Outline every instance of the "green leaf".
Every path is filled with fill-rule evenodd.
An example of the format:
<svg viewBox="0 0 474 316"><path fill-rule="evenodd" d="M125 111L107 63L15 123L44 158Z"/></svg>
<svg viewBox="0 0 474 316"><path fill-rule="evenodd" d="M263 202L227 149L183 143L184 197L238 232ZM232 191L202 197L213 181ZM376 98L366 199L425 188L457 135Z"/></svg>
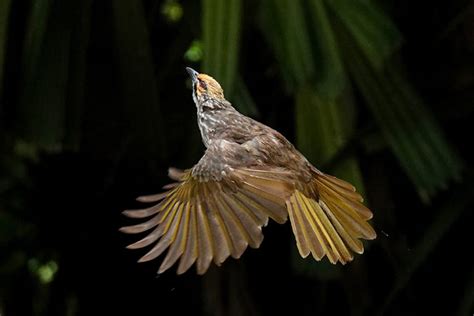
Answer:
<svg viewBox="0 0 474 316"><path fill-rule="evenodd" d="M377 79L367 66L362 64L364 61L353 57L353 62L349 63L349 68L357 84L380 127L385 137L391 146L394 153L399 160L401 165L415 185L420 195L427 198L426 188L429 186L425 179L429 179L429 173L426 169L418 152L416 147L411 142L412 140L408 132L401 123L395 116L391 108L393 105L381 87Z"/></svg>
<svg viewBox="0 0 474 316"><path fill-rule="evenodd" d="M346 45L345 51L350 53L347 57L349 69L368 106L401 165L415 186L421 198L426 202L440 189L445 187L448 181L459 176L462 164L443 135L432 114L415 94L414 90L399 71L399 67L391 61L384 69L380 70L375 69L354 44L348 35L344 41Z"/></svg>
<svg viewBox="0 0 474 316"><path fill-rule="evenodd" d="M342 62L336 37L333 31L323 0L311 0L309 3L309 14L313 23L310 23L314 36L315 57L316 69L315 82L319 92L324 96L330 100L334 100L341 95L343 90L347 87L347 80L344 67Z"/></svg>
<svg viewBox="0 0 474 316"><path fill-rule="evenodd" d="M231 100L234 101L239 110L242 114L254 117L258 117L259 115L258 109L249 92L245 84L243 79L239 75L235 84L236 85L234 94Z"/></svg>
<svg viewBox="0 0 474 316"><path fill-rule="evenodd" d="M401 42L401 35L389 17L376 6L373 2L369 1L355 0L351 1L341 0L326 0L327 5L331 8L333 13L337 16L347 29L373 68L379 69L384 66L386 60L399 46Z"/></svg>
<svg viewBox="0 0 474 316"><path fill-rule="evenodd" d="M122 87L123 102L126 114L129 116L131 133L133 134L132 143L140 148L141 152L152 155L157 155L162 158L164 157L164 136L161 129L163 124L159 106L156 80L150 42L150 38L147 27L146 19L141 1L116 0L112 2L114 28L119 70Z"/></svg>
<svg viewBox="0 0 474 316"><path fill-rule="evenodd" d="M240 33L241 9L242 5L241 0L230 0L226 1L214 0L203 0L202 4L203 45L204 51L202 71L210 74L220 82L227 96L232 96L237 75L238 60L240 45Z"/></svg>
<svg viewBox="0 0 474 316"><path fill-rule="evenodd" d="M32 80L37 69L43 45L44 37L46 33L51 7L55 0L38 0L32 2L32 4L27 23L23 48L22 64L24 84L28 84L29 80Z"/></svg>
<svg viewBox="0 0 474 316"><path fill-rule="evenodd" d="M47 150L57 150L61 149L65 126L64 115L70 56L71 34L74 22L73 15L76 3L71 2L38 0L33 7L29 18L23 51L22 84L20 95L20 105L18 110L20 134L28 140L35 142Z"/></svg>
<svg viewBox="0 0 474 316"><path fill-rule="evenodd" d="M231 100L234 106L243 113L249 115L256 115L258 111L246 87L243 79L238 73L239 52L240 46L241 20L242 0L236 0L223 1L217 0L203 0L203 13L202 17L203 33L203 47L204 51L202 67L202 71L210 74L218 80L223 88L227 99Z"/></svg>
<svg viewBox="0 0 474 316"><path fill-rule="evenodd" d="M314 55L311 47L311 43L304 11L301 1L297 0L283 0L281 1L273 0L266 2L266 6L262 8L262 26L266 36L269 41L273 46L276 55L281 64L288 87L295 89L300 85L306 84L309 80L313 78L315 69L314 60Z"/></svg>
<svg viewBox="0 0 474 316"><path fill-rule="evenodd" d="M65 115L66 125L64 140L65 147L69 150L78 151L81 143L82 127L82 121L85 104L85 88L86 72L87 50L89 41L90 29L90 24L92 0L84 0L79 3L79 8L75 12L75 19L78 23L74 23L74 27L72 33L71 59L67 93L67 106Z"/></svg>
<svg viewBox="0 0 474 316"><path fill-rule="evenodd" d="M287 91L295 91L295 80L292 74L291 65L289 61L289 56L286 52L286 45L283 44L287 39L282 38L285 20L279 16L277 19L278 5L275 1L267 1L260 7L259 14L259 25L263 32L268 43L274 51L274 54L281 72L281 77L285 79L283 82Z"/></svg>
<svg viewBox="0 0 474 316"><path fill-rule="evenodd" d="M298 93L296 99L296 136L298 149L312 162L317 166L328 165L347 144L354 132L355 112L354 104L350 101L341 97L334 101L328 101L323 99L319 94L317 89L308 86L302 88ZM364 191L362 178L356 158L349 152L339 160L332 170L324 170L350 182L362 193Z"/></svg>
<svg viewBox="0 0 474 316"><path fill-rule="evenodd" d="M389 77L393 86L399 87L398 91L403 101L410 107L405 111L412 112L418 118L423 117L428 118L423 120L415 120L414 124L416 125L421 124L420 128L424 130L433 148L433 154L439 156L439 159L442 160L443 165L441 170L445 170L448 177L452 178L459 179L463 163L462 162L454 150L454 149L445 138L433 115L428 109L420 97L401 72L402 66L400 65L393 64L389 66Z"/></svg>
<svg viewBox="0 0 474 316"><path fill-rule="evenodd" d="M3 75L5 58L6 54L5 55L7 44L7 36L9 19L11 0L0 0L0 104L1 100L3 88ZM1 103L0 105L0 111L1 109Z"/></svg>

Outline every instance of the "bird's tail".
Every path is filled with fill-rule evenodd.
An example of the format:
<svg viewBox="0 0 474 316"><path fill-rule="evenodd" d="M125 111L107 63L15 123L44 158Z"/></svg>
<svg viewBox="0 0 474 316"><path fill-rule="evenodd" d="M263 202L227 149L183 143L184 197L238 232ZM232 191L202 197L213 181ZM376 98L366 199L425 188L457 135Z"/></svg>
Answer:
<svg viewBox="0 0 474 316"><path fill-rule="evenodd" d="M320 260L326 255L331 263L336 264L339 260L343 265L353 259L351 251L361 254L364 250L362 242L358 239L372 240L376 238L376 233L367 221L372 217L371 211L362 204L363 199L350 184L335 177L319 173L307 187L296 189L286 202L293 231L296 237L298 249L302 257L306 257L311 253L316 260Z"/></svg>

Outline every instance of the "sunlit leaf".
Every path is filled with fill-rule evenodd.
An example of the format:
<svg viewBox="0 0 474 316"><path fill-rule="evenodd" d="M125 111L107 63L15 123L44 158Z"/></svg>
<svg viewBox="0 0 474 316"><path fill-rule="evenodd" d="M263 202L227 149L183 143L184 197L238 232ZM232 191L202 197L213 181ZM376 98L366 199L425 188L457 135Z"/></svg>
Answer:
<svg viewBox="0 0 474 316"><path fill-rule="evenodd" d="M203 12L202 16L203 34L203 44L204 54L203 58L202 71L213 75L221 84L227 95L232 96L234 91L237 74L238 59L240 46L241 8L242 5L241 0L231 0L227 1L213 0L203 0Z"/></svg>
<svg viewBox="0 0 474 316"><path fill-rule="evenodd" d="M28 267L30 272L34 274L42 284L47 284L52 282L56 273L58 270L58 265L56 261L52 260L42 263L36 258L32 258L28 260Z"/></svg>
<svg viewBox="0 0 474 316"><path fill-rule="evenodd" d="M219 0L203 0L203 13L202 17L203 33L203 46L204 52L203 56L202 71L211 74L220 82L225 92L227 98L232 101L234 106L245 114L254 115L258 113L257 109L245 85L244 81L237 70L239 61L242 1L238 0L221 1Z"/></svg>
<svg viewBox="0 0 474 316"><path fill-rule="evenodd" d="M174 0L167 0L162 6L161 11L168 21L176 23L177 22L182 18L183 14L183 9L181 5L181 4Z"/></svg>
<svg viewBox="0 0 474 316"><path fill-rule="evenodd" d="M190 46L187 50L184 55L185 59L191 62L200 62L203 56L202 42L197 40L196 40L192 42Z"/></svg>

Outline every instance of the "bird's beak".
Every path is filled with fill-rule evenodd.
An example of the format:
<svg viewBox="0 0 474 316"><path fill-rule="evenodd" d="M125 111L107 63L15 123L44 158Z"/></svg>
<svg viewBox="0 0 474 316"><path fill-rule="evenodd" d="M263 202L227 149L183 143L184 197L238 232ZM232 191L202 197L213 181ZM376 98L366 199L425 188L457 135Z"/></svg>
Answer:
<svg viewBox="0 0 474 316"><path fill-rule="evenodd" d="M198 77L199 73L193 69L189 67L186 67L186 70L189 74L193 82L195 82L197 79L197 75Z"/></svg>

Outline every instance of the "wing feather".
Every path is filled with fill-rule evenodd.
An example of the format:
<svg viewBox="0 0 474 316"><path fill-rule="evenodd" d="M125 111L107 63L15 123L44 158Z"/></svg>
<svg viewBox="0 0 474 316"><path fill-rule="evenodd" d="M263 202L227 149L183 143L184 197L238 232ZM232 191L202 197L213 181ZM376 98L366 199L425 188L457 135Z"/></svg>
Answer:
<svg viewBox="0 0 474 316"><path fill-rule="evenodd" d="M149 208L136 210L126 210L121 213L125 215L126 216L132 218L145 218L160 212L162 206L160 202L159 204Z"/></svg>
<svg viewBox="0 0 474 316"><path fill-rule="evenodd" d="M231 253L233 258L240 258L240 257L247 247L249 238L239 219L235 216L226 203L222 201L221 197L216 194L215 199L216 205L222 218L232 243L232 249Z"/></svg>
<svg viewBox="0 0 474 316"><path fill-rule="evenodd" d="M183 173L174 171L173 177L182 181L165 194L157 194L140 197L139 200L145 202L158 202L157 205L141 210L126 211L125 215L136 218L152 217L143 223L121 228L121 231L128 233L140 233L154 228L149 235L127 247L131 249L141 248L156 243L149 252L139 260L140 262L152 260L169 249L157 273L164 272L180 260L177 273L185 273L195 262L198 274L203 274L213 260L218 266L229 257L239 258L248 247L258 248L263 240L262 228L270 217L281 223L286 221L287 215L284 196L289 196L290 185L283 183L276 173L264 172L257 172L252 176L248 171L232 170L226 178L205 181L193 176L190 170Z"/></svg>
<svg viewBox="0 0 474 316"><path fill-rule="evenodd" d="M167 192L162 192L157 194L142 196L138 197L136 200L140 202L147 203L156 202L161 200L167 196L170 192L171 191L165 191Z"/></svg>
<svg viewBox="0 0 474 316"><path fill-rule="evenodd" d="M171 217L173 218L172 221L166 222L162 224L165 225L165 231L163 236L157 244L157 245L152 248L146 255L139 259L139 262L145 262L154 259L163 253L169 246L175 238L175 234L178 228L180 222L181 216L180 216L182 208L182 204L176 203L173 208Z"/></svg>
<svg viewBox="0 0 474 316"><path fill-rule="evenodd" d="M179 226L173 238L174 238L169 249L167 254L160 267L158 273L162 273L172 266L179 258L183 254L185 246L186 238L188 233L189 217L189 207L185 207L190 203L186 203L186 205L181 205L181 217Z"/></svg>
<svg viewBox="0 0 474 316"><path fill-rule="evenodd" d="M263 236L261 226L265 223L261 222L259 224L258 220L252 213L245 205L239 205L237 201L233 199L226 194L223 194L223 200L222 202L226 204L229 209L239 220L243 228L246 232L249 245L253 248L258 248L263 240Z"/></svg>
<svg viewBox="0 0 474 316"><path fill-rule="evenodd" d="M285 223L287 219L287 212L284 206L271 200L269 200L264 197L259 195L259 194L252 191L242 191L242 196L244 196L248 204L262 212L265 213L278 223L281 224Z"/></svg>
<svg viewBox="0 0 474 316"><path fill-rule="evenodd" d="M197 274L204 274L207 270L212 260L213 256L213 249L211 240L212 238L208 220L207 216L204 212L202 205L198 199L197 206L196 204L197 210L196 209L198 226L197 235L198 245L197 268Z"/></svg>
<svg viewBox="0 0 474 316"><path fill-rule="evenodd" d="M177 272L179 274L181 274L188 270L196 260L198 256L198 246L197 223L197 218L196 220L197 214L196 209L192 209L190 203L187 203L187 207L186 209L188 213L189 219L190 217L189 223L188 234L187 236L185 249L180 261Z"/></svg>
<svg viewBox="0 0 474 316"><path fill-rule="evenodd" d="M261 223L264 227L265 226L267 225L269 216L266 214L268 213L263 206L256 202L250 198L249 198L244 194L240 192L237 192L233 197L235 201L244 207L248 209L258 218L259 224Z"/></svg>

